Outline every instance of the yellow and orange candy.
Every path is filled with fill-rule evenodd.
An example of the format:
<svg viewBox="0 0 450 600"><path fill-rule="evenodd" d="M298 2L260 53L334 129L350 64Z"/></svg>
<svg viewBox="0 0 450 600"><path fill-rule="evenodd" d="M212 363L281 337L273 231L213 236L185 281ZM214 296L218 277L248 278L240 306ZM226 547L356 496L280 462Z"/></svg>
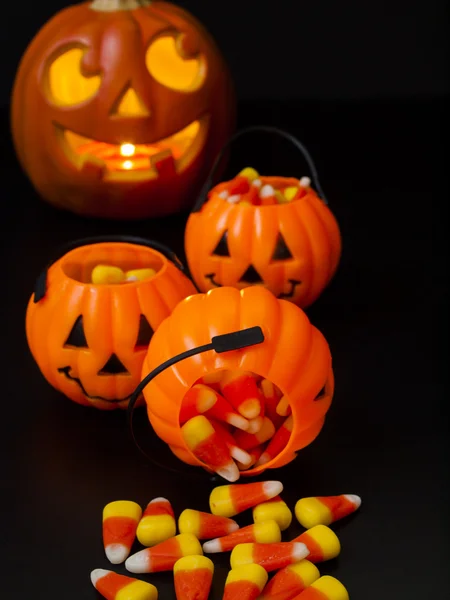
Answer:
<svg viewBox="0 0 450 600"><path fill-rule="evenodd" d="M246 470L250 468L254 465L255 465L258 460L260 457L263 451L263 445L260 445L256 447L248 450L247 451L251 459L250 463L248 464L241 463L237 461L237 465L240 471L241 470Z"/></svg>
<svg viewBox="0 0 450 600"><path fill-rule="evenodd" d="M158 600L158 589L152 584L130 577L118 574L108 570L100 569L96 569L91 572L91 581L96 590L107 600Z"/></svg>
<svg viewBox="0 0 450 600"><path fill-rule="evenodd" d="M308 560L314 563L326 561L335 558L340 554L341 548L340 542L335 532L325 525L317 525L298 536L292 541L297 542L305 543L309 551Z"/></svg>
<svg viewBox="0 0 450 600"><path fill-rule="evenodd" d="M281 542L279 543L266 544L256 543L246 543L237 545L231 552L230 561L232 568L253 563L258 564L269 572L278 570L304 559L308 557L309 551L306 545L300 542Z"/></svg>
<svg viewBox="0 0 450 600"><path fill-rule="evenodd" d="M106 556L112 564L119 564L125 561L129 555L136 536L137 527L142 515L142 509L137 503L130 501L113 501L105 506L103 510L102 521L103 544Z"/></svg>
<svg viewBox="0 0 450 600"><path fill-rule="evenodd" d="M232 458L228 446L216 432L213 426L205 416L199 415L186 422L181 428L181 432L186 443L191 452L210 469L218 474L228 481L234 482L240 478L239 470Z"/></svg>
<svg viewBox="0 0 450 600"><path fill-rule="evenodd" d="M267 521L253 524L242 528L226 536L216 538L204 543L203 550L206 553L215 553L224 552L232 550L239 544L252 542L264 544L269 544L281 542L281 532L277 523L273 519Z"/></svg>
<svg viewBox="0 0 450 600"><path fill-rule="evenodd" d="M179 515L178 525L180 533L190 533L194 535L200 540L207 540L228 535L238 530L240 526L234 520L224 517L191 509L186 509Z"/></svg>
<svg viewBox="0 0 450 600"><path fill-rule="evenodd" d="M172 570L176 562L181 558L185 556L196 555L202 555L203 551L200 543L194 535L185 533L175 536L150 548L146 548L134 554L127 559L125 563L125 568L132 573L152 573Z"/></svg>
<svg viewBox="0 0 450 600"><path fill-rule="evenodd" d="M223 440L227 446L230 452L231 457L240 463L244 465L248 465L252 462L252 458L250 454L238 446L233 436L230 432L224 425L217 421L212 420L210 421L214 428L217 434Z"/></svg>
<svg viewBox="0 0 450 600"><path fill-rule="evenodd" d="M112 265L107 265L99 264L94 267L91 273L91 282L97 285L103 285L127 283L128 282L143 281L151 278L156 275L156 271L151 268L147 268L133 269L125 272L119 267Z"/></svg>
<svg viewBox="0 0 450 600"><path fill-rule="evenodd" d="M215 487L211 492L209 501L210 505L210 509L213 514L228 517L232 517L244 511L279 495L283 490L283 484L279 481L266 481L246 484L234 484Z"/></svg>
<svg viewBox="0 0 450 600"><path fill-rule="evenodd" d="M260 429L255 433L249 433L245 431L237 431L234 436L237 444L241 449L247 450L260 445L272 438L275 433L275 427L268 417L264 417Z"/></svg>
<svg viewBox="0 0 450 600"><path fill-rule="evenodd" d="M293 516L291 511L285 502L281 499L280 495L268 501L261 503L253 508L253 519L255 523L259 523L270 520L274 520L278 525L281 531L286 530L291 524Z"/></svg>
<svg viewBox="0 0 450 600"><path fill-rule="evenodd" d="M175 564L173 569L174 575L174 583L177 600L208 600L209 594L211 588L214 569L214 565L210 559L201 555L191 555L179 559Z"/></svg>
<svg viewBox="0 0 450 600"><path fill-rule="evenodd" d="M317 567L311 562L305 559L288 566L278 571L265 587L259 599L260 600L291 600L298 594L303 591L320 578L320 573Z"/></svg>
<svg viewBox="0 0 450 600"><path fill-rule="evenodd" d="M235 427L246 432L249 428L249 421L237 412L234 408L222 395L215 391L216 400L212 407L206 412L206 416L219 420Z"/></svg>
<svg viewBox="0 0 450 600"><path fill-rule="evenodd" d="M284 418L276 412L276 408L283 395L280 389L267 379L263 379L260 383L260 388L264 397L265 405L265 415L271 420L277 430L283 423Z"/></svg>
<svg viewBox="0 0 450 600"><path fill-rule="evenodd" d="M179 417L180 424L182 425L196 416L203 414L211 408L216 402L216 395L212 389L205 385L201 384L196 384L186 392L181 405Z"/></svg>
<svg viewBox="0 0 450 600"><path fill-rule="evenodd" d="M149 502L137 527L136 535L141 544L148 547L153 546L176 535L176 524L173 510L169 501L164 498L155 498Z"/></svg>
<svg viewBox="0 0 450 600"><path fill-rule="evenodd" d="M227 371L221 381L221 390L224 396L241 415L247 419L252 419L259 416L263 416L264 412L264 404L261 393L253 376L250 372L236 370L236 371Z"/></svg>
<svg viewBox="0 0 450 600"><path fill-rule="evenodd" d="M343 584L335 578L330 576L322 576L311 585L298 595L291 599L294 600L349 600L349 596L348 592Z"/></svg>
<svg viewBox="0 0 450 600"><path fill-rule="evenodd" d="M250 564L233 568L228 573L225 585L223 600L257 600L268 579L268 574L262 567L256 564Z"/></svg>
<svg viewBox="0 0 450 600"><path fill-rule="evenodd" d="M320 524L329 525L355 512L361 506L361 498L356 495L344 494L346 495L311 497L303 498L298 501L295 506L295 514L297 519L302 526L308 529Z"/></svg>

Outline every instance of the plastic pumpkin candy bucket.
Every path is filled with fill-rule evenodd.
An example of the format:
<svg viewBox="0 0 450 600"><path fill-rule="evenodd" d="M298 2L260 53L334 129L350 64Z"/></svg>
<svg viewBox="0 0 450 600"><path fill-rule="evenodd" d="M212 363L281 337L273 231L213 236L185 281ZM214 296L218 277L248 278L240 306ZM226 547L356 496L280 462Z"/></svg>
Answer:
<svg viewBox="0 0 450 600"><path fill-rule="evenodd" d="M26 312L26 333L30 351L43 375L50 384L76 403L106 410L126 407L133 391L140 381L142 365L152 334L182 299L197 291L184 272L184 267L172 251L160 243L130 236L106 236L77 240L64 247L58 254L59 258L47 266L38 278ZM120 267L124 272L136 269L153 269L153 276L147 279L113 284L92 283L92 270L97 265Z"/></svg>
<svg viewBox="0 0 450 600"><path fill-rule="evenodd" d="M185 252L191 274L198 288L203 291L223 286L232 286L240 289L253 285L264 285L279 298L289 300L303 308L312 304L330 282L337 269L341 253L341 236L337 222L322 191L314 163L305 147L292 134L270 127L252 127L242 130L230 138L218 156L196 204L189 217L185 231ZM239 138L250 133L262 133L275 134L286 139L300 151L308 164L317 192L308 184L303 188L298 179L274 176L268 177L258 176L254 182L239 175L232 180L213 186L216 172L228 147ZM273 188L274 196L262 199L263 191ZM298 194L289 201L286 194L298 187ZM271 204L252 204L267 201Z"/></svg>
<svg viewBox="0 0 450 600"><path fill-rule="evenodd" d="M253 476L288 464L295 458L298 451L312 442L321 430L334 393L334 381L330 349L323 335L310 322L303 310L292 303L278 299L269 291L261 287L249 287L240 291L230 286L194 295L179 303L170 316L164 320L151 340L142 368L142 380L131 398L128 409L131 429L133 433L133 408L137 398L143 393L147 408L148 419L156 435L164 444L158 444L158 455L150 458L161 465L161 449L165 444L179 460L165 462L172 471L183 464L212 470L195 457L184 441L179 420L180 410L186 392L203 377L221 371L242 369L267 379L280 388L281 392L288 397L293 419L293 429L286 447L268 463L242 471L242 476Z"/></svg>

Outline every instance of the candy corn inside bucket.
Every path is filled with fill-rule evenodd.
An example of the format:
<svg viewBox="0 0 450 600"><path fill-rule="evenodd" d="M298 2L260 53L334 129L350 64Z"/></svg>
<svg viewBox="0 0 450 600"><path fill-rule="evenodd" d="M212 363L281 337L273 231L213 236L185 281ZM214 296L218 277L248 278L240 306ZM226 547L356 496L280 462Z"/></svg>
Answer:
<svg viewBox="0 0 450 600"><path fill-rule="evenodd" d="M310 444L320 433L334 394L334 381L330 349L325 338L310 322L303 310L291 303L278 299L265 288L251 287L240 289L221 287L204 294L196 294L182 301L154 334L143 366L141 387L147 406L147 413L154 431L176 458L188 465L201 467L213 477L217 475L231 483L243 478L281 467L294 460L299 450ZM230 321L225 315L233 315L232 321L241 324L239 329L230 331ZM292 339L297 340L294 353Z"/></svg>

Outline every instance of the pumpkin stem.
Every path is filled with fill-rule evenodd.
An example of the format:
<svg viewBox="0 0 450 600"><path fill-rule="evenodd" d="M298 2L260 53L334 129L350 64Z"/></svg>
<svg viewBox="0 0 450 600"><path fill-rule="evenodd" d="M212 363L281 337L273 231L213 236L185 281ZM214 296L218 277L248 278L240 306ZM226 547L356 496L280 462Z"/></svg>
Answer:
<svg viewBox="0 0 450 600"><path fill-rule="evenodd" d="M91 9L100 12L112 12L119 11L134 10L140 8L149 6L151 4L151 0L93 0L90 6Z"/></svg>

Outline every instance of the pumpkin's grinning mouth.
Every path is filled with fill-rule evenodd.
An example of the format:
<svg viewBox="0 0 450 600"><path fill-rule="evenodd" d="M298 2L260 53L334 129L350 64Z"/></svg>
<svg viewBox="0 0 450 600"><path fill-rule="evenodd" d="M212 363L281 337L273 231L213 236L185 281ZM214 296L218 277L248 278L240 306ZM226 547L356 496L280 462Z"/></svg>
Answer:
<svg viewBox="0 0 450 600"><path fill-rule="evenodd" d="M58 368L58 372L63 374L67 379L76 383L80 388L83 394L88 398L92 400L99 400L110 403L118 403L126 401L130 399L133 393L133 392L127 396L123 398L119 399L108 399L101 396L96 396L88 394L79 378L75 377L70 374L71 367L69 366Z"/></svg>
<svg viewBox="0 0 450 600"><path fill-rule="evenodd" d="M82 136L55 123L57 136L66 155L70 160L81 171L90 172L103 179L128 180L157 179L162 173L172 175L184 170L198 154L204 146L207 135L209 120L208 116L192 122L188 126L168 137L152 143L145 144L134 144L126 139L120 144L111 144Z"/></svg>
<svg viewBox="0 0 450 600"><path fill-rule="evenodd" d="M286 293L282 292L276 297L279 299L288 299L293 297L295 293L297 286L301 284L302 282L298 280L290 279L288 280L291 285L291 289ZM209 280L215 287L224 287L220 283L215 280L216 273L208 273L210 274L205 274L205 278ZM258 285L260 284L255 284Z"/></svg>

